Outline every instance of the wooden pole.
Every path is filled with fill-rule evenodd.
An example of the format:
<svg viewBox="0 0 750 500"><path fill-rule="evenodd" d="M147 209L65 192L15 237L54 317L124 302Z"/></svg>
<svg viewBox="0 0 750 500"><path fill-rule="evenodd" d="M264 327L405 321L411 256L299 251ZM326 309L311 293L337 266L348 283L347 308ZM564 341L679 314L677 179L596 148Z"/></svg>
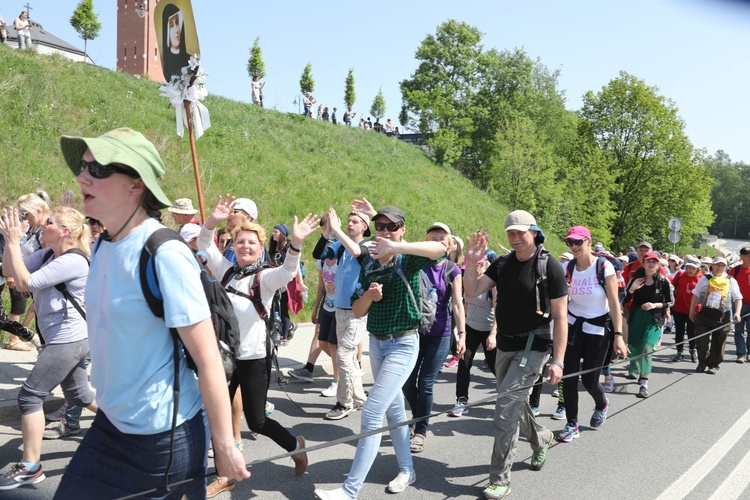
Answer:
<svg viewBox="0 0 750 500"><path fill-rule="evenodd" d="M194 169L194 173L198 198L199 207L199 211L201 218L201 220L204 224L206 219L205 214L203 196L198 163L197 153L195 143L195 138L193 132L193 128L190 104L190 100L184 100L183 104L185 108L192 157Z"/></svg>

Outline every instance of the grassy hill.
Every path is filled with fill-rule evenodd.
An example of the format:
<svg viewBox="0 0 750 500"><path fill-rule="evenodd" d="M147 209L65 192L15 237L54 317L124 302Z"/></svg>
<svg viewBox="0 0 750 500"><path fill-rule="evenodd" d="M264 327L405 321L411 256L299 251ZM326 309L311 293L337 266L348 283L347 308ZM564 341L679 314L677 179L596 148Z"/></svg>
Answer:
<svg viewBox="0 0 750 500"><path fill-rule="evenodd" d="M197 143L207 214L220 192L252 198L259 206L259 221L268 229L280 221L289 224L294 214L321 213L331 205L344 215L352 199L364 196L377 207L391 203L403 209L407 217L407 240L421 239L427 226L435 221L445 222L462 237L480 228L487 229L493 240L505 242L502 225L508 211L453 170L436 166L418 148L373 132L320 123L295 115L275 112L211 95L204 101L211 114L212 126ZM124 125L140 131L156 144L168 168L162 184L169 198L190 197L196 201L189 142L175 134L175 115L166 98L160 97L157 84L101 68L0 46L0 67L4 68L0 85L0 204L5 207L20 195L42 188L56 201L68 188L78 194L77 186L58 149L60 134L94 136ZM556 253L564 251L559 239L554 238L549 247ZM310 243L303 251L310 263ZM315 273L310 273L308 285L315 284ZM207 89L211 91L211 75L207 76Z"/></svg>

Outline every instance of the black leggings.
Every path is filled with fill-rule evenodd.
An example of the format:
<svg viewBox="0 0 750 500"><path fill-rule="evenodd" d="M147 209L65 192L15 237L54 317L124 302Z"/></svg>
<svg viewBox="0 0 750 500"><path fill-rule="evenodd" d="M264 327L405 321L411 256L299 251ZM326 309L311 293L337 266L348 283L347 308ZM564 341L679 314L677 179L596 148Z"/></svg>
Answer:
<svg viewBox="0 0 750 500"><path fill-rule="evenodd" d="M676 349L678 353L682 353L684 348L685 333L687 332L688 343L690 352L695 351L696 347L694 338L695 336L695 322L689 320L689 314L673 311L673 315L675 327L675 337Z"/></svg>
<svg viewBox="0 0 750 500"><path fill-rule="evenodd" d="M292 451L296 449L297 443L296 437L276 421L267 417L265 413L265 407L270 380L271 357L254 360L238 360L236 368L229 386L230 398L233 400L237 387L240 386L245 417L250 430L270 438L287 451Z"/></svg>
<svg viewBox="0 0 750 500"><path fill-rule="evenodd" d="M463 358L459 361L458 366L456 384L456 398L463 397L468 399L468 394L470 378L470 371L473 364L473 360L480 343L484 351L486 362L494 376L495 372L496 348L488 351L486 348L486 341L490 331L478 331L466 324L466 337L465 341L466 349Z"/></svg>
<svg viewBox="0 0 750 500"><path fill-rule="evenodd" d="M610 348L609 335L593 335L579 331L575 337L574 344L567 346L564 363L565 367L563 373L567 375L580 371L602 366L607 356L607 352ZM578 423L578 377L563 378L563 390L565 401L567 420L572 423ZM595 401L596 409L604 409L607 403L604 390L599 380L602 369L598 369L580 376L583 385Z"/></svg>

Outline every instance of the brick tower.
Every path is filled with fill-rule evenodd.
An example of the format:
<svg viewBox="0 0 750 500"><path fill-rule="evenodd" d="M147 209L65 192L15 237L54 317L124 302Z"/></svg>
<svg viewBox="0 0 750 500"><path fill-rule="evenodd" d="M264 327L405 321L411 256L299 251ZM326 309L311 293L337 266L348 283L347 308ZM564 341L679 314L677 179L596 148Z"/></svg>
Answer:
<svg viewBox="0 0 750 500"><path fill-rule="evenodd" d="M153 14L158 0L117 0L117 69L130 74L146 77L154 81L161 82L165 81L158 52L156 35L153 24Z"/></svg>

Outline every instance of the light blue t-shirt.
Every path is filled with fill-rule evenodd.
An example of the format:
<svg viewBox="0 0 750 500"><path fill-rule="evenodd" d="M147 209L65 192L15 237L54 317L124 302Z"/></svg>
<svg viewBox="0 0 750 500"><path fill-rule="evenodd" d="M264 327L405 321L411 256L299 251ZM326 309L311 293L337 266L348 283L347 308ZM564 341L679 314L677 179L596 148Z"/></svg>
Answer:
<svg viewBox="0 0 750 500"><path fill-rule="evenodd" d="M351 298L357 287L361 266L359 260L348 251L344 250L338 262L335 281L334 304L336 308L345 309L352 309ZM335 258L338 253L342 243L337 241L330 246L329 250Z"/></svg>
<svg viewBox="0 0 750 500"><path fill-rule="evenodd" d="M156 271L164 301L165 319L159 319L152 314L144 298L139 279L139 259L147 238L163 225L150 218L120 242L101 241L93 256L86 291L86 300L90 350L92 359L91 382L97 392L97 403L117 429L124 433L146 435L170 430L173 407L173 342L168 327L178 328L195 324L209 317L210 313L200 280L200 269L188 246L178 241L168 241L160 246L155 257ZM180 397L177 421L178 426L195 415L202 406L197 377L186 365L185 358L180 355Z"/></svg>

